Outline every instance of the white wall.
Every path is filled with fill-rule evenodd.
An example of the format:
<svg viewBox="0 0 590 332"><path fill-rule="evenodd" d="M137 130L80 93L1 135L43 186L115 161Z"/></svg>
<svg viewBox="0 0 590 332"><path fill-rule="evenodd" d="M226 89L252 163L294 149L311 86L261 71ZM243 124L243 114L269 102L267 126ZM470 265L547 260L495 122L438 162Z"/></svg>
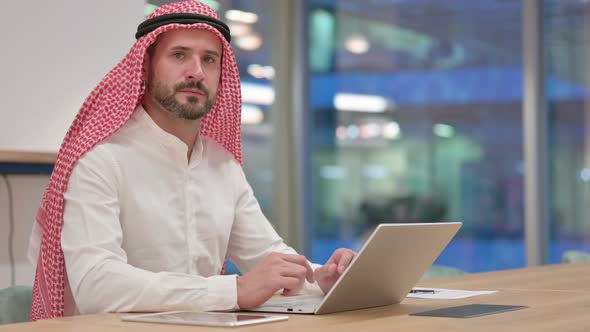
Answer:
<svg viewBox="0 0 590 332"><path fill-rule="evenodd" d="M109 70L127 53L134 41L134 35L137 25L143 20L144 0L53 0L49 1L35 0L19 0L15 1L3 1L0 13L0 29L2 36L0 59L0 150L13 149L32 151L57 151L66 132L79 108L92 89Z"/></svg>
<svg viewBox="0 0 590 332"><path fill-rule="evenodd" d="M2 2L0 13L0 29L2 36L0 59L0 150L57 151L67 130L79 108L92 89L109 70L120 61L133 44L136 27L143 20L144 0L18 0ZM26 260L26 250L33 221L49 176L29 175L11 175L10 179L14 195L15 229L14 249L16 261L16 284L32 285L34 270ZM8 263L8 197L4 181L0 180L0 288L10 286L10 267Z"/></svg>

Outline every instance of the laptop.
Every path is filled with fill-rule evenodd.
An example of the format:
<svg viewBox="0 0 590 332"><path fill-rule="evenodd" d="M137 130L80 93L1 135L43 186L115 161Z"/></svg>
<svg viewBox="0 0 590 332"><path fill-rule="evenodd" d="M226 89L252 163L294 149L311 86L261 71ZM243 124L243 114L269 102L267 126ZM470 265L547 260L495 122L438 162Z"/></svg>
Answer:
<svg viewBox="0 0 590 332"><path fill-rule="evenodd" d="M259 307L249 310L251 311L311 314L324 314L389 305L401 302L426 271L433 263L461 227L463 223L457 222L442 223L433 223L379 224L350 264L328 293L324 296L313 295L287 296L276 295Z"/></svg>

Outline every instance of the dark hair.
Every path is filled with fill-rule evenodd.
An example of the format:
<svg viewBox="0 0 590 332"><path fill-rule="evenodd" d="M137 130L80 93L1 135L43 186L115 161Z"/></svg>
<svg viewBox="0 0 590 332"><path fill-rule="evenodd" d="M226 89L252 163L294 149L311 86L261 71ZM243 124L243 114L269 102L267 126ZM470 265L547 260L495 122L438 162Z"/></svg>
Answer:
<svg viewBox="0 0 590 332"><path fill-rule="evenodd" d="M160 38L159 39L160 35L158 35L152 44L147 48L146 53L151 57L153 57L155 50Z"/></svg>

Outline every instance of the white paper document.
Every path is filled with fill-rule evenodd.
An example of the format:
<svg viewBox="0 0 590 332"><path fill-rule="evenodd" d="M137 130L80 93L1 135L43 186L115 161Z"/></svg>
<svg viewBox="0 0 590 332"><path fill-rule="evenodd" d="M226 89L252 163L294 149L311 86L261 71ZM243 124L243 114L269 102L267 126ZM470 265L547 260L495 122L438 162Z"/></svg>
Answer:
<svg viewBox="0 0 590 332"><path fill-rule="evenodd" d="M492 294L497 292L497 290L478 291L474 290L461 290L453 289L431 288L415 288L406 296L409 298L441 299L460 299L475 296L481 295Z"/></svg>

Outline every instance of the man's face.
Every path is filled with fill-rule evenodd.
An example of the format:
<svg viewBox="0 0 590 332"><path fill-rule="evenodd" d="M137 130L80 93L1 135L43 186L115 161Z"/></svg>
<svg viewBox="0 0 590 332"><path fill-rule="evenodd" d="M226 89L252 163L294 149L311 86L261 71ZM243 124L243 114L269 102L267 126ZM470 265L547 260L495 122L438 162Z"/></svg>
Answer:
<svg viewBox="0 0 590 332"><path fill-rule="evenodd" d="M215 101L220 80L221 68L222 44L219 38L213 33L207 30L197 29L178 29L166 32L160 35L151 55L146 54L146 60L144 64L145 78L147 79L146 98L150 98L163 109L180 119L195 120L200 119L209 112Z"/></svg>

